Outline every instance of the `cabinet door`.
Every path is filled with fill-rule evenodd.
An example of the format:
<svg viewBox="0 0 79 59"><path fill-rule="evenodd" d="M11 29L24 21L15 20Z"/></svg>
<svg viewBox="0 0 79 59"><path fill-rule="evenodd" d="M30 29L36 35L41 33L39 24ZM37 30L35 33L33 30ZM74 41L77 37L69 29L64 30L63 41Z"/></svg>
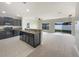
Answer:
<svg viewBox="0 0 79 59"><path fill-rule="evenodd" d="M13 19L13 18L8 17L4 17L5 23L5 25L12 25Z"/></svg>
<svg viewBox="0 0 79 59"><path fill-rule="evenodd" d="M20 40L24 39L22 37L23 34L20 30Z"/></svg>
<svg viewBox="0 0 79 59"><path fill-rule="evenodd" d="M29 34L29 40L28 41L31 46L34 46L34 35L33 34Z"/></svg>
<svg viewBox="0 0 79 59"><path fill-rule="evenodd" d="M12 25L17 26L21 26L21 20L14 20L13 22L14 24Z"/></svg>
<svg viewBox="0 0 79 59"><path fill-rule="evenodd" d="M28 43L29 43L29 36L27 32L25 35L25 42Z"/></svg>
<svg viewBox="0 0 79 59"><path fill-rule="evenodd" d="M16 36L20 35L20 31L16 30L14 30L14 36Z"/></svg>
<svg viewBox="0 0 79 59"><path fill-rule="evenodd" d="M4 18L0 17L0 26L4 25Z"/></svg>
<svg viewBox="0 0 79 59"><path fill-rule="evenodd" d="M0 39L5 39L6 37L6 35L4 31L0 31Z"/></svg>

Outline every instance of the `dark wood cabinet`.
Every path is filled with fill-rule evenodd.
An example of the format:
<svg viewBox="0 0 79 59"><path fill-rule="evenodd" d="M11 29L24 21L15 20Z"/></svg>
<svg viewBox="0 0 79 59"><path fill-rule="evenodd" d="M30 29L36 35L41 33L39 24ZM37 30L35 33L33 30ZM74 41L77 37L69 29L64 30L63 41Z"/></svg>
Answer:
<svg viewBox="0 0 79 59"><path fill-rule="evenodd" d="M5 22L4 18L0 17L0 26L4 25L5 23Z"/></svg>
<svg viewBox="0 0 79 59"><path fill-rule="evenodd" d="M21 40L27 43L33 47L35 48L36 47L39 45L40 45L41 41L41 33L37 34L27 33L29 32L24 32L20 31L20 40Z"/></svg>
<svg viewBox="0 0 79 59"><path fill-rule="evenodd" d="M13 18L8 17L4 17L4 22L5 24L3 25L12 25L13 19Z"/></svg>
<svg viewBox="0 0 79 59"><path fill-rule="evenodd" d="M14 36L16 36L20 35L20 31L16 30L12 30Z"/></svg>
<svg viewBox="0 0 79 59"><path fill-rule="evenodd" d="M13 37L13 32L11 31L0 31L0 40L3 39L11 37Z"/></svg>
<svg viewBox="0 0 79 59"><path fill-rule="evenodd" d="M5 32L4 31L0 31L0 40L4 38L6 38Z"/></svg>
<svg viewBox="0 0 79 59"><path fill-rule="evenodd" d="M0 26L5 25L10 25L17 26L21 26L21 19L16 19L8 17L0 17Z"/></svg>
<svg viewBox="0 0 79 59"><path fill-rule="evenodd" d="M21 26L21 20L15 19L14 18L13 25L16 26Z"/></svg>

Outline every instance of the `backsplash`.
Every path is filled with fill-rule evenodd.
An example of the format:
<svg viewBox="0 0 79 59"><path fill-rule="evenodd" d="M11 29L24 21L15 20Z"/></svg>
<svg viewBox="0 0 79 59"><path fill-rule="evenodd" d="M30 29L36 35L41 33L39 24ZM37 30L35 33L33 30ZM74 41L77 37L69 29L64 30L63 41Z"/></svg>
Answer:
<svg viewBox="0 0 79 59"><path fill-rule="evenodd" d="M17 28L21 28L21 26L10 26L4 25L6 26L0 26L0 29L4 29L6 27L10 27Z"/></svg>

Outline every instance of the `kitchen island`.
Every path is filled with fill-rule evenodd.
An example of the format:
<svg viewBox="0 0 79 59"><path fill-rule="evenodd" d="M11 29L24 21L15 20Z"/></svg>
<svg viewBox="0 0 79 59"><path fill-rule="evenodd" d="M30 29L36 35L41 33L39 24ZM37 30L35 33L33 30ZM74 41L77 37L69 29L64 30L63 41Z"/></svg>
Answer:
<svg viewBox="0 0 79 59"><path fill-rule="evenodd" d="M25 30L20 30L20 40L21 40L27 43L33 47L35 48L36 47L41 44L41 30L39 29L27 29Z"/></svg>

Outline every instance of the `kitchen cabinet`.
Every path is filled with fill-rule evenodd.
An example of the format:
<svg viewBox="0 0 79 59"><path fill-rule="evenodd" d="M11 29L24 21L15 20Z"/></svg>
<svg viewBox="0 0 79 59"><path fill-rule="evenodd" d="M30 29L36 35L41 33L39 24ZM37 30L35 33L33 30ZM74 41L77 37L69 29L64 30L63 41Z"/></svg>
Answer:
<svg viewBox="0 0 79 59"><path fill-rule="evenodd" d="M36 47L40 45L41 43L41 32L39 33L35 33L35 34L27 32L20 31L20 40L21 40L27 43L33 47L35 48Z"/></svg>
<svg viewBox="0 0 79 59"><path fill-rule="evenodd" d="M3 39L11 37L13 37L13 35L12 31L0 31L0 40Z"/></svg>
<svg viewBox="0 0 79 59"><path fill-rule="evenodd" d="M5 32L4 31L0 31L0 40L4 38L6 38Z"/></svg>
<svg viewBox="0 0 79 59"><path fill-rule="evenodd" d="M5 23L4 18L0 17L0 26L3 26Z"/></svg>
<svg viewBox="0 0 79 59"><path fill-rule="evenodd" d="M14 36L16 36L20 35L20 31L16 30L12 30Z"/></svg>
<svg viewBox="0 0 79 59"><path fill-rule="evenodd" d="M4 17L4 22L5 24L3 25L12 25L13 19L13 18L8 17Z"/></svg>
<svg viewBox="0 0 79 59"><path fill-rule="evenodd" d="M8 28L4 28L6 29L0 30L0 40L3 39L12 37L20 35L20 31L19 30L15 30Z"/></svg>
<svg viewBox="0 0 79 59"><path fill-rule="evenodd" d="M21 20L15 19L13 21L13 25L16 26L21 26Z"/></svg>
<svg viewBox="0 0 79 59"><path fill-rule="evenodd" d="M8 17L0 17L0 26L5 25L10 25L17 26L21 26L21 19L16 19Z"/></svg>

